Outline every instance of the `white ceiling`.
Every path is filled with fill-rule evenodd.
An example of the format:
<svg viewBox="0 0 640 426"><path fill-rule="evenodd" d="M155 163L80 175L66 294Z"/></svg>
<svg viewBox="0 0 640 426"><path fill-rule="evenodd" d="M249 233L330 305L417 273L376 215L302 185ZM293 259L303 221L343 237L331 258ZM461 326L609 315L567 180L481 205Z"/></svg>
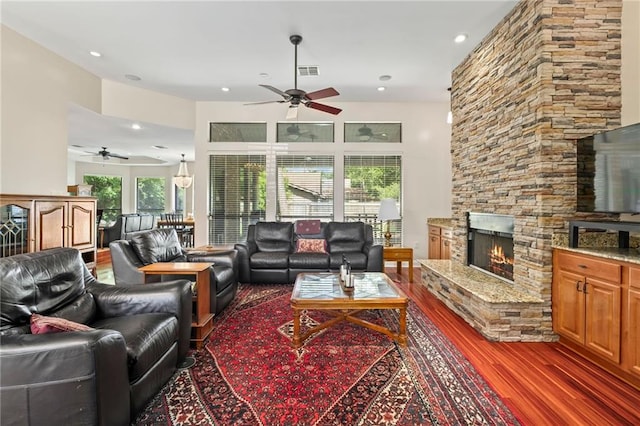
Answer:
<svg viewBox="0 0 640 426"><path fill-rule="evenodd" d="M359 102L448 101L451 71L516 4L517 0L419 1L127 1L5 1L1 3L0 21L5 25L100 77L196 101L219 101L254 102L278 100L278 95L258 86L266 83L282 90L293 88L293 46L288 39L291 34L300 34L304 38L298 49L298 65L319 65L320 75L316 77L298 77L298 86L308 92L332 86L341 94L319 102ZM72 112L69 119L81 128L70 128L70 144L90 145L86 142L91 137L91 147L107 146L113 151L123 154L131 144L118 126L131 124L89 113L80 109ZM192 141L189 147L178 146L163 154L151 150L134 155L174 155L188 148L187 159L194 159ZM147 126L160 133L167 131L166 145L171 145L171 133L161 126ZM468 34L468 40L458 45L452 39L459 33ZM124 74L138 75L141 81L130 81ZM89 56L91 49L100 52L102 57ZM380 75L391 75L391 80L380 82ZM382 85L388 89L382 92L375 90ZM137 132L131 137L142 137L143 132Z"/></svg>

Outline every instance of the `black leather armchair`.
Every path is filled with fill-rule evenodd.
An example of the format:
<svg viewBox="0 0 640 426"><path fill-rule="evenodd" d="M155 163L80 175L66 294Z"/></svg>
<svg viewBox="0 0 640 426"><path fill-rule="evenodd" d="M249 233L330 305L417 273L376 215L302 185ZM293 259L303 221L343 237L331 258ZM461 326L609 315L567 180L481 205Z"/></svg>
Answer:
<svg viewBox="0 0 640 426"><path fill-rule="evenodd" d="M254 283L293 283L300 272L325 272L339 270L343 256L350 262L354 270L377 272L383 272L383 257L382 246L374 243L372 226L361 222L336 222L322 223L318 233L311 235L300 235L295 233L293 222L259 222L248 227L247 241L234 245L238 253L239 282ZM300 252L296 250L298 240L303 239L323 239L327 249L323 252Z"/></svg>
<svg viewBox="0 0 640 426"><path fill-rule="evenodd" d="M123 214L119 215L113 225L104 228L103 241L102 240L103 245L108 245L110 242L121 239L128 239L132 233L153 229L155 225L155 219L152 214L144 213L132 213L128 214Z"/></svg>
<svg viewBox="0 0 640 426"><path fill-rule="evenodd" d="M70 248L59 248L0 259L0 401L2 408L0 418L1 424L73 424L128 425L148 402L172 376L178 365L186 356L189 346L192 303L190 282L184 280L127 288L99 283L88 271L78 251ZM89 326L91 330L41 334L31 334L29 322L32 314L62 318Z"/></svg>
<svg viewBox="0 0 640 426"><path fill-rule="evenodd" d="M144 283L144 274L137 269L145 265L158 262L213 262L210 271L210 308L212 313L218 314L232 301L238 291L237 264L237 252L233 249L217 251L213 253L203 253L199 252L189 253L183 250L175 228L161 228L153 230L129 234L129 240L117 240L109 244L116 286L130 286ZM147 280L170 280L182 277L173 275L152 276ZM188 279L194 279L191 275Z"/></svg>

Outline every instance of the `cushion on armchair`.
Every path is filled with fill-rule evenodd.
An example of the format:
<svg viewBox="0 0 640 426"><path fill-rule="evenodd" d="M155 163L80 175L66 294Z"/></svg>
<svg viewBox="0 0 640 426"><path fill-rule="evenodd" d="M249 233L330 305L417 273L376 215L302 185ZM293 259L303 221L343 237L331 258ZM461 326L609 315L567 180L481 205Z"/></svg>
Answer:
<svg viewBox="0 0 640 426"><path fill-rule="evenodd" d="M44 316L36 314L32 314L30 318L30 328L32 334L41 334L62 332L75 331L89 331L94 329L86 325L62 318Z"/></svg>
<svg viewBox="0 0 640 426"><path fill-rule="evenodd" d="M130 241L131 246L137 255L144 264L149 264L161 262L166 262L181 261L180 257L184 258L184 254L177 234L173 229L168 228L164 229L157 229L152 232L140 232L132 235Z"/></svg>

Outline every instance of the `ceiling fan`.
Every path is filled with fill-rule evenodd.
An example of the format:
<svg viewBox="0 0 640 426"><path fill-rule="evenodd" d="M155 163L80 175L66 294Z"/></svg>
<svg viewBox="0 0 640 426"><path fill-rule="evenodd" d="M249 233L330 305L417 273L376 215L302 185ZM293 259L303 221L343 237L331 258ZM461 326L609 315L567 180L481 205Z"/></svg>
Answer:
<svg viewBox="0 0 640 426"><path fill-rule="evenodd" d="M387 133L381 132L373 132L371 128L365 124L358 129L358 136L359 140L364 141L368 141L372 139L385 140L389 139Z"/></svg>
<svg viewBox="0 0 640 426"><path fill-rule="evenodd" d="M260 84L258 85L282 96L284 100L251 103L246 105L274 103L290 103L286 119L293 119L297 118L298 108L300 104L310 108L336 115L342 111L341 109L327 105L314 102L314 100L340 95L335 89L331 87L308 93L302 90L297 88L297 48L302 40L302 36L298 35L291 35L289 38L294 47L294 88L283 91L272 86Z"/></svg>
<svg viewBox="0 0 640 426"><path fill-rule="evenodd" d="M103 160L108 160L111 158L117 158L127 160L130 158L118 154L107 151L107 147L102 147L102 150L97 152L98 153L90 153L93 155L101 155Z"/></svg>

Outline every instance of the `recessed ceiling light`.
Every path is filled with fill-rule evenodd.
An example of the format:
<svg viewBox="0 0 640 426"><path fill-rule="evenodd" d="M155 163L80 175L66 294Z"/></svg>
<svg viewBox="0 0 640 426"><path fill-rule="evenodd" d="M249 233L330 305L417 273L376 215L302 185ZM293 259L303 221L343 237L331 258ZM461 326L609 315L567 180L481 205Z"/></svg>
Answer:
<svg viewBox="0 0 640 426"><path fill-rule="evenodd" d="M230 89L227 87L223 87L220 89L224 92L229 92Z"/></svg>
<svg viewBox="0 0 640 426"><path fill-rule="evenodd" d="M140 130L142 128L140 124L136 123L133 123L131 126L132 129L136 130Z"/></svg>
<svg viewBox="0 0 640 426"><path fill-rule="evenodd" d="M392 77L389 75L381 75L379 78L380 81L387 81L391 79Z"/></svg>
<svg viewBox="0 0 640 426"><path fill-rule="evenodd" d="M454 42L458 43L462 43L463 42L468 38L467 34L459 34L454 38Z"/></svg>
<svg viewBox="0 0 640 426"><path fill-rule="evenodd" d="M381 86L377 88L378 91L382 91L386 90L386 87L382 86Z"/></svg>
<svg viewBox="0 0 640 426"><path fill-rule="evenodd" d="M264 72L262 73L260 73L259 76L263 78L268 78L269 76L269 74Z"/></svg>
<svg viewBox="0 0 640 426"><path fill-rule="evenodd" d="M102 56L101 53L100 53L96 51L90 51L89 54L95 57L100 57Z"/></svg>
<svg viewBox="0 0 640 426"><path fill-rule="evenodd" d="M126 78L133 81L139 81L142 79L139 76L131 74L125 74L125 78Z"/></svg>

